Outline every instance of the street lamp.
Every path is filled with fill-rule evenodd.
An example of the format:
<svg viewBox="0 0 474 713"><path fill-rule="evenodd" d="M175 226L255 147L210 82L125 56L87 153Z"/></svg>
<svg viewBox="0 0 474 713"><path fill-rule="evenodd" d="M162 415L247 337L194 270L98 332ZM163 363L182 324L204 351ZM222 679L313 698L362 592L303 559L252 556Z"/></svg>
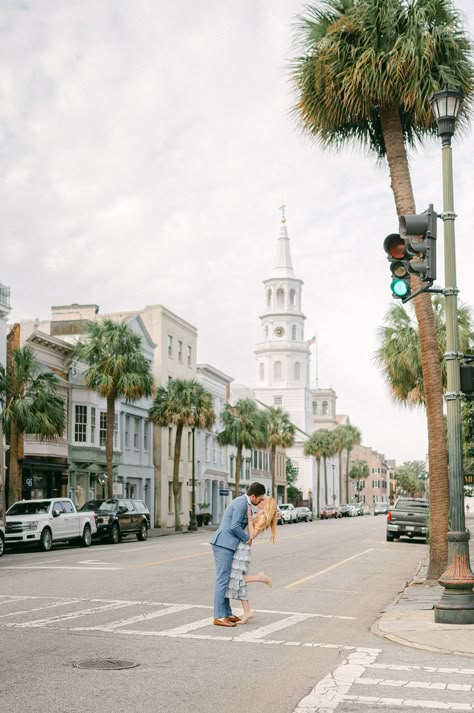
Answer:
<svg viewBox="0 0 474 713"><path fill-rule="evenodd" d="M445 285L443 292L446 299L446 352L447 388L446 392L449 474L450 518L450 529L447 535L448 545L448 565L438 582L445 588L440 600L435 606L435 622L451 624L474 624L474 576L471 570L469 555L469 541L470 535L465 526L464 499L464 482L462 454L461 401L460 379L458 318L455 245L453 179L451 139L454 134L456 122L461 107L463 96L459 91L446 88L430 97L431 107L438 126L438 133L442 141L443 218L444 224Z"/></svg>
<svg viewBox="0 0 474 713"><path fill-rule="evenodd" d="M188 531L193 532L197 531L198 527L196 517L196 509L195 486L195 426L192 426L191 431L192 429L192 492L191 513L191 517L190 522L188 527Z"/></svg>

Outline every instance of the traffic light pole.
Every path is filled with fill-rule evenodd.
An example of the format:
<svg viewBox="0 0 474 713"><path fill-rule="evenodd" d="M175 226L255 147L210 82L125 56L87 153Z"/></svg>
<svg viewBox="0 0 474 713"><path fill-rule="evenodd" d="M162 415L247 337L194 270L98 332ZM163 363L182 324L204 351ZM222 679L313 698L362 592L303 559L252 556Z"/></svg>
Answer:
<svg viewBox="0 0 474 713"><path fill-rule="evenodd" d="M469 554L469 541L470 535L465 526L464 497L464 479L462 449L460 360L463 356L459 351L458 312L455 245L453 179L451 135L442 134L443 203L445 274L446 322L446 352L444 356L447 370L447 389L446 393L449 471L450 529L447 536L448 542L448 567L438 581L445 588L440 600L435 606L435 622L451 624L474 624L474 576L471 570Z"/></svg>

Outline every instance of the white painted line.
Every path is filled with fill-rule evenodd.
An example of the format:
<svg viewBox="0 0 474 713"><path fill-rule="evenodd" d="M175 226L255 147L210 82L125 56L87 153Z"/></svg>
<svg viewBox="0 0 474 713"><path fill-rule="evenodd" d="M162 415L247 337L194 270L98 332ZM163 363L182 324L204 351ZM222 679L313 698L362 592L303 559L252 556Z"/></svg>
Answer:
<svg viewBox="0 0 474 713"><path fill-rule="evenodd" d="M401 707L433 710L466 711L473 711L474 707L470 704L466 703L448 702L444 702L433 700L407 699L380 697L344 695L342 700L378 706L396 706Z"/></svg>
<svg viewBox="0 0 474 713"><path fill-rule="evenodd" d="M81 600L77 599L69 599L69 600L58 602L48 605L27 610L15 611L0 615L0 619L13 616L25 614L29 614L34 612L68 605L77 603Z"/></svg>
<svg viewBox="0 0 474 713"><path fill-rule="evenodd" d="M310 580L327 573L351 561L368 553L373 551L373 548L368 548L368 549L354 555L345 559L326 568L304 578L285 586L286 589L295 587L302 583Z"/></svg>
<svg viewBox="0 0 474 713"><path fill-rule="evenodd" d="M336 669L320 680L310 693L299 702L294 713L315 713L320 710L329 713L336 710L340 703L344 701L352 686L363 674L369 665L373 663L381 650L357 649L348 656Z"/></svg>
<svg viewBox="0 0 474 713"><path fill-rule="evenodd" d="M188 633L188 632L197 630L197 629L212 625L212 618L206 616L206 618L184 625L171 629L160 632L160 635L173 637Z"/></svg>
<svg viewBox="0 0 474 713"><path fill-rule="evenodd" d="M251 641L265 637L265 636L302 622L310 618L308 615L302 614L294 614L291 616L249 631L243 631L242 634L237 637L237 640Z"/></svg>
<svg viewBox="0 0 474 713"><path fill-rule="evenodd" d="M383 664L374 663L368 668L382 670L405 671L423 671L431 673L463 674L470 675L474 675L474 669L464 669L441 667L421 666L417 665Z"/></svg>
<svg viewBox="0 0 474 713"><path fill-rule="evenodd" d="M193 608L192 605L175 605L157 611L146 614L140 614L129 618L116 621L102 626L80 627L76 627L69 629L72 631L92 631L96 630L101 631L112 631L119 628L139 622L146 621L160 617L172 614Z"/></svg>
<svg viewBox="0 0 474 713"><path fill-rule="evenodd" d="M101 566L100 567L84 566L64 566L34 565L36 566L31 565L24 566L8 566L3 569L26 570L78 570L76 571L93 570L97 571L99 570L103 571L118 570L122 568L118 566L109 567L105 567Z"/></svg>
<svg viewBox="0 0 474 713"><path fill-rule="evenodd" d="M21 623L14 622L6 624L7 627L26 628L39 628L65 621L93 614L110 610L118 609L134 605L136 602L127 602L123 603L114 603L82 610L47 618L35 620L29 622Z"/></svg>

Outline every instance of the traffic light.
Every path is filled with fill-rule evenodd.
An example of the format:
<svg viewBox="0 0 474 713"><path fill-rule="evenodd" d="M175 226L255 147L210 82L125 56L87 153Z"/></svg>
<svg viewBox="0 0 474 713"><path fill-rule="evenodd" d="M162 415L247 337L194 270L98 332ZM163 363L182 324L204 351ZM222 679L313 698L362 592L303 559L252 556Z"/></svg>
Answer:
<svg viewBox="0 0 474 713"><path fill-rule="evenodd" d="M474 401L474 365L462 364L460 366L460 385L461 391L465 397L469 401Z"/></svg>
<svg viewBox="0 0 474 713"><path fill-rule="evenodd" d="M409 268L410 272L418 275L422 282L428 282L433 283L436 278L436 250L437 228L437 215L431 204L424 213L411 215L403 215L399 217L399 225L400 235L404 242L406 251L410 258Z"/></svg>
<svg viewBox="0 0 474 713"><path fill-rule="evenodd" d="M399 234L392 233L385 238L384 243L384 249L387 254L392 274L392 281L390 286L392 294L395 298L402 299L410 295L411 290L410 283L409 266L411 258L406 249L405 242Z"/></svg>

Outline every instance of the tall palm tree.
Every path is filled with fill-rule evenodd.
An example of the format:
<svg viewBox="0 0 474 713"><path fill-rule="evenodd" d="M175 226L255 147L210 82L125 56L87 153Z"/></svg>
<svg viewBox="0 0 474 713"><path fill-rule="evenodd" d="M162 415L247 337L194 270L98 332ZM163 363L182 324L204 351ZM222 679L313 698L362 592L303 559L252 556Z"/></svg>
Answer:
<svg viewBox="0 0 474 713"><path fill-rule="evenodd" d="M343 501L343 478L342 457L343 453L346 448L346 436L344 430L345 426L338 426L333 432L333 436L335 451L338 457L339 488L339 493L340 503L344 502Z"/></svg>
<svg viewBox="0 0 474 713"><path fill-rule="evenodd" d="M349 500L349 480L350 462L351 456L354 446L360 444L362 438L360 430L356 427L350 424L346 424L343 428L344 434L346 457L345 489L346 501L348 504Z"/></svg>
<svg viewBox="0 0 474 713"><path fill-rule="evenodd" d="M316 506L315 513L316 517L320 518L320 494L321 472L321 463L325 446L326 437L323 429L314 432L304 444L304 454L308 456L313 456L316 460L317 468L316 499Z"/></svg>
<svg viewBox="0 0 474 713"><path fill-rule="evenodd" d="M242 457L242 452L244 448L250 449L260 447L266 447L268 440L268 422L264 413L259 410L255 402L251 399L240 399L233 405L226 403L222 414L223 431L218 435L218 442L224 446L230 445L236 447L235 478L235 497L240 495L240 476Z"/></svg>
<svg viewBox="0 0 474 713"><path fill-rule="evenodd" d="M296 114L304 129L324 146L340 147L349 142L362 144L379 159L387 159L397 215L416 213L415 203L408 164L407 149L426 136L437 133L429 102L430 95L446 85L463 91L466 100L463 106L464 118L468 115L474 89L474 71L470 53L471 43L450 0L326 0L318 6L307 6L305 14L298 19L296 37L301 46L301 54L293 63L292 75L297 95ZM430 295L424 292L414 299L419 328L428 430L431 477L431 512L433 525L428 577L439 577L447 564L448 493L447 449L443 415L441 370L438 357L433 313ZM419 278L412 276L413 291L420 286Z"/></svg>
<svg viewBox="0 0 474 713"><path fill-rule="evenodd" d="M75 358L87 365L84 377L87 387L97 392L106 399L106 455L107 489L109 498L113 497L113 439L115 419L115 407L117 399L123 398L133 401L152 394L153 378L150 366L142 352L140 336L134 333L126 323L118 323L106 318L103 322L88 322L86 326L85 341L76 345L74 352Z"/></svg>
<svg viewBox="0 0 474 713"><path fill-rule="evenodd" d="M181 456L182 435L184 428L195 428L210 429L215 421L212 395L196 380L171 379L166 386L160 386L149 413L150 419L154 424L163 428L172 426L176 427L173 468L173 478L172 485L174 502L175 524L175 531L182 530L180 519L180 505L179 501L180 491L179 468Z"/></svg>
<svg viewBox="0 0 474 713"><path fill-rule="evenodd" d="M349 474L350 479L356 481L357 502L360 502L360 490L359 486L361 480L365 481L369 477L370 471L367 461L363 460L355 460L352 464Z"/></svg>
<svg viewBox="0 0 474 713"><path fill-rule="evenodd" d="M323 461L324 477L324 482L325 504L329 504L328 499L328 487L327 464L327 460L337 453L333 432L328 429L323 429L318 432L321 434L322 441L321 448L321 453Z"/></svg>
<svg viewBox="0 0 474 713"><path fill-rule="evenodd" d="M58 378L54 373L44 370L31 348L24 347L13 351L6 368L0 364L0 397L4 404L1 415L3 429L8 435L10 445L9 458L9 483L8 500L9 506L21 498L22 492L18 463L19 449L24 433L36 434L45 439L51 439L64 433L66 422L66 408L64 399L58 393L60 383Z"/></svg>
<svg viewBox="0 0 474 713"><path fill-rule="evenodd" d="M270 407L266 413L268 421L268 440L271 450L272 497L276 499L276 447L288 448L293 445L295 438L295 428L290 420L289 415L280 408L276 407Z"/></svg>

